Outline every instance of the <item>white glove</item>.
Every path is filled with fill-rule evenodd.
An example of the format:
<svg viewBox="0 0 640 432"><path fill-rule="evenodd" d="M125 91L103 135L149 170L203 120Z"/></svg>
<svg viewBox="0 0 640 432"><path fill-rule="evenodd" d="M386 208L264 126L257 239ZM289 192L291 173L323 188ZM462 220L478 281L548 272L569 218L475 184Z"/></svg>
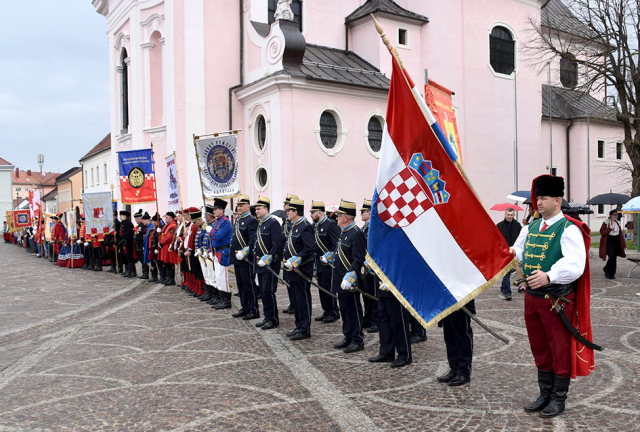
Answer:
<svg viewBox="0 0 640 432"><path fill-rule="evenodd" d="M78 245L81 243L81 240L78 239L76 242Z"/></svg>
<svg viewBox="0 0 640 432"><path fill-rule="evenodd" d="M207 226L206 228L206 232L209 233L211 232L212 228L211 226Z"/></svg>
<svg viewBox="0 0 640 432"><path fill-rule="evenodd" d="M389 289L386 283L382 283L379 288L381 289L379 290L385 291L389 291Z"/></svg>
<svg viewBox="0 0 640 432"><path fill-rule="evenodd" d="M154 250L154 254L156 254L156 255L160 252L157 250L158 249Z"/></svg>
<svg viewBox="0 0 640 432"><path fill-rule="evenodd" d="M259 267L265 267L266 265L266 263L261 259L260 259L257 264L258 264Z"/></svg>
<svg viewBox="0 0 640 432"><path fill-rule="evenodd" d="M239 251L235 254L237 260L242 261L244 258L244 254L240 251Z"/></svg>
<svg viewBox="0 0 640 432"><path fill-rule="evenodd" d="M328 265L328 261L324 255L320 257L320 259L321 263L326 265L327 263Z"/></svg>
<svg viewBox="0 0 640 432"><path fill-rule="evenodd" d="M352 288L352 286L350 282L346 280L343 280L341 283L341 288L346 291L350 291Z"/></svg>
<svg viewBox="0 0 640 432"><path fill-rule="evenodd" d="M85 247L88 247L89 245L88 241L87 243L86 241L84 244Z"/></svg>
<svg viewBox="0 0 640 432"><path fill-rule="evenodd" d="M195 252L194 257L198 257L198 256L202 255L202 250L199 249Z"/></svg>
<svg viewBox="0 0 640 432"><path fill-rule="evenodd" d="M257 286L259 283L258 279L258 275L256 272L255 277L255 282Z"/></svg>
<svg viewBox="0 0 640 432"><path fill-rule="evenodd" d="M208 259L209 257L209 255L205 250L202 254L203 259Z"/></svg>
<svg viewBox="0 0 640 432"><path fill-rule="evenodd" d="M284 262L284 266L287 270L291 270L293 267L292 263L287 260L287 261Z"/></svg>
<svg viewBox="0 0 640 432"><path fill-rule="evenodd" d="M156 230L157 233L161 233L162 231L162 229L158 227Z"/></svg>

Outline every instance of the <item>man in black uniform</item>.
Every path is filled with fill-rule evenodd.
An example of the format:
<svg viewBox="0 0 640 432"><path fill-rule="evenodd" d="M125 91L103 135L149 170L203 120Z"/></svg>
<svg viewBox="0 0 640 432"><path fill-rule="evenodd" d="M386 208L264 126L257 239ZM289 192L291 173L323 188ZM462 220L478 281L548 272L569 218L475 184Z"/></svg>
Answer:
<svg viewBox="0 0 640 432"><path fill-rule="evenodd" d="M237 210L238 216L235 222L232 238L230 243L231 251L230 261L234 266L235 273L241 304L241 310L231 316L236 318L241 317L245 320L260 318L257 300L251 279L252 275L252 268L250 263L244 260L252 261L253 257L251 250L254 247L258 222L251 214L250 209L250 198L246 195L240 195L238 198Z"/></svg>
<svg viewBox="0 0 640 432"><path fill-rule="evenodd" d="M289 283L294 301L295 329L286 335L292 340L301 340L310 338L310 331L312 302L310 288L310 283L303 279L302 275L308 279L312 277L313 273L315 243L312 224L304 217L304 201L297 198L291 198L287 212L288 219L292 224L285 245L283 259L285 269L284 279Z"/></svg>
<svg viewBox="0 0 640 432"><path fill-rule="evenodd" d="M338 293L340 312L342 317L344 340L334 345L335 349L344 349L345 354L364 350L364 337L362 329L363 313L359 295L353 287L359 283L358 276L365 259L366 248L364 236L359 228L355 225L356 207L354 202L342 200L337 211L338 217L338 224L341 229L340 237L335 251L326 253L322 259L322 263L330 263L334 265L332 276L332 284L333 292Z"/></svg>
<svg viewBox="0 0 640 432"><path fill-rule="evenodd" d="M450 386L459 386L470 383L471 367L473 352L473 332L471 326L471 319L464 311L459 310L449 315L440 321L439 325L442 325L447 352L447 357L450 368L450 372L445 375L437 378L439 382L446 383ZM475 314L475 304L473 299L464 306L472 313Z"/></svg>
<svg viewBox="0 0 640 432"><path fill-rule="evenodd" d="M374 333L378 331L378 302L367 297L363 297L364 305L363 328L368 328L367 333ZM361 218L365 223L362 229L365 239L365 246L368 241L369 224L372 201L366 198L360 211ZM373 295L376 290L373 273L370 268L371 267L365 265L362 270L362 274L365 282L365 286L363 290L372 295Z"/></svg>
<svg viewBox="0 0 640 432"><path fill-rule="evenodd" d="M258 225L255 244L253 248L256 267L255 268L260 281L259 283L263 305L264 320L255 325L265 330L276 328L279 324L277 304L275 295L278 281L276 277L264 267L269 266L274 273L278 274L280 270L281 260L281 255L284 245L284 238L282 229L270 213L270 199L259 197L255 205L256 213L258 220Z"/></svg>
<svg viewBox="0 0 640 432"><path fill-rule="evenodd" d="M136 215L136 221L138 224L135 231L134 240L137 255L138 259L141 263L142 274L138 279L149 279L149 265L145 263L144 254L144 244L147 232L149 228L150 219L150 215L146 212L139 216L140 221L138 222L138 214L142 213L141 209Z"/></svg>
<svg viewBox="0 0 640 432"><path fill-rule="evenodd" d="M287 286L287 292L289 300L289 306L281 311L284 313L291 314L295 312L293 307L294 303L294 299L291 288ZM282 223L282 229L285 242L288 237L289 232L292 224L288 218L285 218ZM283 207L285 215L289 207L290 200L293 198L298 199L298 195L288 194L287 195L283 203ZM283 256L284 249L283 250L280 256ZM284 243L282 247L284 248Z"/></svg>
<svg viewBox="0 0 640 432"><path fill-rule="evenodd" d="M134 255L134 238L133 225L130 219L130 212L122 210L124 211L120 211L120 218L121 222L118 240L118 244L119 246L125 261L126 271L121 276L128 278L135 277L136 273Z"/></svg>
<svg viewBox="0 0 640 432"><path fill-rule="evenodd" d="M412 360L412 355L409 328L409 318L410 314L390 291L386 284L381 282L378 277L374 277L375 281L374 287L376 296L379 300L378 305L379 335L380 341L379 354L367 360L372 363L387 362L391 362L390 368L402 367L411 364ZM397 351L397 359L395 354Z"/></svg>
<svg viewBox="0 0 640 432"><path fill-rule="evenodd" d="M330 267L324 265L320 262L320 258L329 251L334 251L341 231L337 224L325 215L325 206L324 202L318 201L312 201L311 216L314 223L316 268L318 284L329 291L331 291L331 282L332 272ZM336 321L339 317L339 311L337 300L333 297L319 290L319 295L323 314L315 318L316 321L322 321L326 323L330 323Z"/></svg>

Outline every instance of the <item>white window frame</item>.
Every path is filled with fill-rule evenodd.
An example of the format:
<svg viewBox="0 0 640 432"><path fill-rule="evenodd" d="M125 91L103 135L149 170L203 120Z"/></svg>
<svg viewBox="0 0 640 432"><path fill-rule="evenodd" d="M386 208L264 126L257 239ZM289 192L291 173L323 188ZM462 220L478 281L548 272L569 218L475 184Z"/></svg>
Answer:
<svg viewBox="0 0 640 432"><path fill-rule="evenodd" d="M368 138L369 136L368 125L372 117L378 118L381 122L383 130L383 141L384 139L384 132L386 125L386 120L381 110L377 109L368 114L367 118L366 118L363 136L364 136L364 143L366 148L371 155L379 159L380 155L380 152L374 152L370 146Z"/></svg>
<svg viewBox="0 0 640 432"><path fill-rule="evenodd" d="M269 113L265 106L261 102L252 108L249 126L250 130L250 135L253 149L257 156L263 156L270 142L270 123L271 121ZM265 142L263 147L261 150L258 144L258 132L256 127L258 118L261 114L264 117L266 125L265 138Z"/></svg>
<svg viewBox="0 0 640 432"><path fill-rule="evenodd" d="M624 160L624 157L625 149L622 141L616 141L615 144L615 160L622 161L620 160ZM620 152L621 157L619 159L618 156L618 145L622 146L621 147L621 154Z"/></svg>
<svg viewBox="0 0 640 432"><path fill-rule="evenodd" d="M95 186L94 168L91 168L91 185L92 187Z"/></svg>
<svg viewBox="0 0 640 432"><path fill-rule="evenodd" d="M321 107L317 113L314 132L316 136L316 141L323 152L330 156L334 156L342 150L344 146L348 132L347 127L346 129L344 118L342 114L335 105L330 103ZM336 145L331 149L326 148L322 142L320 134L320 118L325 111L331 112L336 120L337 128L337 138Z"/></svg>
<svg viewBox="0 0 640 432"><path fill-rule="evenodd" d="M99 166L96 166L96 185L99 185Z"/></svg>
<svg viewBox="0 0 640 432"><path fill-rule="evenodd" d="M595 206L597 207L596 210L597 216L604 216L606 212L605 205L602 205L603 212L600 212L600 205Z"/></svg>
<svg viewBox="0 0 640 432"><path fill-rule="evenodd" d="M104 163L104 182L102 183L107 184L108 182L108 167L107 163Z"/></svg>
<svg viewBox="0 0 640 432"><path fill-rule="evenodd" d="M411 48L410 43L411 42L410 35L410 29L403 27L399 27L397 28L396 37L396 46L399 48L405 49L409 50ZM400 33L401 31L405 31L405 39L406 43L404 44L400 44Z"/></svg>
<svg viewBox="0 0 640 432"><path fill-rule="evenodd" d="M519 72L518 63L519 65L519 60L518 39L515 30L509 25L503 22L496 21L489 26L486 39L487 43L487 52L486 50L487 58L487 65L489 69L495 77L512 80L515 79L515 75ZM490 48L490 37L493 27L500 26L505 28L510 31L514 41L514 71L509 75L504 74L495 72L491 65Z"/></svg>
<svg viewBox="0 0 640 432"><path fill-rule="evenodd" d="M597 139L596 152L596 159L599 160L606 160L607 158L607 147L606 140L602 139ZM599 154L599 143L602 142L603 144L603 157L600 157Z"/></svg>
<svg viewBox="0 0 640 432"><path fill-rule="evenodd" d="M270 183L270 176L271 178L268 168L263 164L258 164L255 169L254 172L254 185L255 189L259 192L261 192L265 191L268 187ZM267 181L264 186L261 186L258 180L258 172L260 169L264 169L266 171L267 175Z"/></svg>

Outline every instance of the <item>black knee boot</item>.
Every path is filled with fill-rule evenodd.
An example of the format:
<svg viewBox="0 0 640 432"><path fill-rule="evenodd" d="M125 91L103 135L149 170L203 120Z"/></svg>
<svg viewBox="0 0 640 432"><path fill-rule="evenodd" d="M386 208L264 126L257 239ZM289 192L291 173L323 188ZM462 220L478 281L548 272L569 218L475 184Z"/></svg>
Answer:
<svg viewBox="0 0 640 432"><path fill-rule="evenodd" d="M212 299L212 295L211 288L209 285L205 285L205 292L204 296L200 297L200 300L206 302Z"/></svg>
<svg viewBox="0 0 640 432"><path fill-rule="evenodd" d="M165 265L160 265L158 266L160 278L157 282L161 284L164 284L167 279L167 273L166 275L167 269L163 266Z"/></svg>
<svg viewBox="0 0 640 432"><path fill-rule="evenodd" d="M564 377L554 376L553 389L551 393L551 398L547 406L541 411L540 416L544 418L552 418L564 412L565 408L565 402L567 398L568 389L570 385L571 377Z"/></svg>
<svg viewBox="0 0 640 432"><path fill-rule="evenodd" d="M220 293L221 301L216 305L213 307L217 310L226 309L231 308L231 299L232 295L231 292L224 292L220 291Z"/></svg>
<svg viewBox="0 0 640 432"><path fill-rule="evenodd" d="M536 400L532 403L525 406L524 409L525 411L530 412L540 411L544 409L549 404L551 397L552 390L554 385L554 375L553 371L546 371L538 370L538 382L540 390L540 394Z"/></svg>
<svg viewBox="0 0 640 432"><path fill-rule="evenodd" d="M158 282L158 270L156 266L151 265L150 269L151 275L151 277L147 281L151 283Z"/></svg>
<svg viewBox="0 0 640 432"><path fill-rule="evenodd" d="M211 289L212 296L211 300L208 301L208 303L215 307L221 300L220 293L218 289L212 286Z"/></svg>
<svg viewBox="0 0 640 432"><path fill-rule="evenodd" d="M140 278L138 279L149 279L149 268L148 264L142 263L141 266L142 271L142 275L138 277Z"/></svg>

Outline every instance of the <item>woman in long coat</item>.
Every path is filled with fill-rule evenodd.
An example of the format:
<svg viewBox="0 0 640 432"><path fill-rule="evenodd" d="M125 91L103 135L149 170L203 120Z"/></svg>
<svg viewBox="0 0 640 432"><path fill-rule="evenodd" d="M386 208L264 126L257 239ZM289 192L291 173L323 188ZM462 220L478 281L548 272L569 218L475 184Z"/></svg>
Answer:
<svg viewBox="0 0 640 432"><path fill-rule="evenodd" d="M601 238L599 250L599 254L600 258L607 261L603 269L605 274L605 278L610 279L615 279L617 263L617 257L626 258L625 250L626 244L620 223L618 221L618 215L617 210L612 210L609 214L609 218L603 222L600 230Z"/></svg>

